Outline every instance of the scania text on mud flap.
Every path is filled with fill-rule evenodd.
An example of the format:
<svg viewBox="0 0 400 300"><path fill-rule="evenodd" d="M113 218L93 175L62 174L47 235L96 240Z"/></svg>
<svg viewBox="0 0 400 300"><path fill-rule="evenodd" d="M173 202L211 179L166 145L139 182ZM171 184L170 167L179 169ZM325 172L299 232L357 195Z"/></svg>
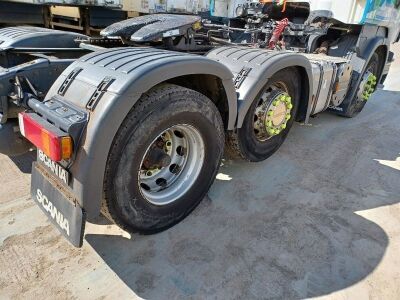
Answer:
<svg viewBox="0 0 400 300"><path fill-rule="evenodd" d="M0 153L20 154L34 147L38 147L38 161L34 163L32 174L32 197L64 236L76 246L81 246L85 221L97 218L100 213L126 230L143 233L154 233L168 228L186 217L205 196L218 171L224 150L227 158L239 158L251 161L263 161L280 148L295 121L308 122L310 117L327 110L346 117L353 117L360 113L378 86L384 82L393 58L390 46L399 36L399 1L385 1L383 9L378 2L371 6L355 5L360 1L320 1L316 0L304 1L263 2L253 1L228 2L227 10L213 11L218 16L230 18L225 24L202 19L198 16L165 14L142 16L114 24L101 31L101 38L95 38L52 30L38 30L27 27L0 29L0 112ZM354 15L343 14L341 5L358 8ZM57 36L59 42L55 48L49 46ZM40 40L47 48L36 48ZM102 48L103 44L119 47Z"/></svg>
<svg viewBox="0 0 400 300"><path fill-rule="evenodd" d="M69 220L61 213L53 203L53 202L48 199L42 192L39 188L36 191L36 199L38 202L49 215L53 220L55 220L58 225L62 231L65 231L66 236L70 236L69 224Z"/></svg>
<svg viewBox="0 0 400 300"><path fill-rule="evenodd" d="M74 246L78 247L82 246L83 241L84 229L86 217L84 211L74 199L73 195L66 187L57 182L60 180L46 170L48 169L35 162L32 169L31 196L41 209L48 217L49 219L56 227Z"/></svg>
<svg viewBox="0 0 400 300"><path fill-rule="evenodd" d="M61 166L57 163L51 160L42 150L38 149L37 152L37 161L38 161L44 164L48 169L50 171L56 175L61 181L65 183L66 186L70 185L69 184L69 174L67 170L66 170Z"/></svg>

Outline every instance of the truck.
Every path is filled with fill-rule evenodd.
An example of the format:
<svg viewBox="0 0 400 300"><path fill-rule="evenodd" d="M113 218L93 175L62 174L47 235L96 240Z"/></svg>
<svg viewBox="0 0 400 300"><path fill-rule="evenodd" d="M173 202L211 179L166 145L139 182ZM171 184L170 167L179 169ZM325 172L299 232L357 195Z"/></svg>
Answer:
<svg viewBox="0 0 400 300"><path fill-rule="evenodd" d="M13 156L37 149L37 161L32 165L31 188L32 198L67 239L77 248L83 244L85 222L96 220L100 213L124 229L143 234L155 233L169 228L187 216L205 196L216 176L223 157L258 162L267 159L282 145L295 121L308 123L311 117L326 110L344 117L353 117L360 113L376 89L384 83L393 58L389 45L399 40L399 1L352 0L347 2L330 0L288 1L263 1L247 0L212 5L212 13L222 21L211 21L196 15L152 14L129 19L111 25L101 31L101 37L90 37L82 34L35 27L12 27L0 29L0 153Z"/></svg>
<svg viewBox="0 0 400 300"><path fill-rule="evenodd" d="M89 35L97 35L100 30L116 22L141 15L159 13L170 13L207 15L210 10L210 4L208 0L158 0L154 1L144 0L98 0L94 1L82 0L2 0L0 3L0 24L16 25L20 24L39 25L48 28L65 29L79 31Z"/></svg>

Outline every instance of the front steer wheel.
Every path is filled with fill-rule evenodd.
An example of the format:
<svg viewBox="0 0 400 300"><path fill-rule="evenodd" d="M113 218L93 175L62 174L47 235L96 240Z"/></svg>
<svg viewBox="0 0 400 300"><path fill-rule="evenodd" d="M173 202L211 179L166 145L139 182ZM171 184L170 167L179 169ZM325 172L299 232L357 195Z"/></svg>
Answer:
<svg viewBox="0 0 400 300"><path fill-rule="evenodd" d="M105 199L102 206L102 211L104 215L125 229L146 234L158 232L172 226L188 215L205 196L214 180L222 158L224 143L224 126L220 115L214 103L205 96L195 91L175 85L165 84L154 88L142 96L129 113L115 136L108 158L105 175L104 190Z"/></svg>
<svg viewBox="0 0 400 300"><path fill-rule="evenodd" d="M342 113L339 114L345 117L352 118L358 115L362 111L370 97L372 93L376 90L377 82L382 64L382 54L379 52L375 52L372 56L363 74L355 96L352 100L348 108L344 114Z"/></svg>

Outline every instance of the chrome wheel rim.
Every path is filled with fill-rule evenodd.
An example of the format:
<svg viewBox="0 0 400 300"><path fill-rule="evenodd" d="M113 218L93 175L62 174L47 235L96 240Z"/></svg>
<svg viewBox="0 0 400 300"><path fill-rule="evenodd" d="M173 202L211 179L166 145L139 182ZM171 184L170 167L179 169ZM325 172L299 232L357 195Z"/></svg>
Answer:
<svg viewBox="0 0 400 300"><path fill-rule="evenodd" d="M195 183L203 166L205 153L205 148L203 139L199 131L193 126L186 124L179 124L166 129L157 136L148 147L141 161L138 177L139 189L142 195L146 200L155 205L167 205L181 198Z"/></svg>
<svg viewBox="0 0 400 300"><path fill-rule="evenodd" d="M292 99L289 94L286 84L282 82L276 82L263 92L254 112L253 123L253 129L256 139L261 142L266 141L279 134L287 128L287 124L291 117L291 111L293 107Z"/></svg>

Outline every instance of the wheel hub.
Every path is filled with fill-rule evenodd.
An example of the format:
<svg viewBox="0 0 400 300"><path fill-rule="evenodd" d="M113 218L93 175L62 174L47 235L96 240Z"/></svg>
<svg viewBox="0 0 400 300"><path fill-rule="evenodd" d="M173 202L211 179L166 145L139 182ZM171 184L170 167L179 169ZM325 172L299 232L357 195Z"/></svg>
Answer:
<svg viewBox="0 0 400 300"><path fill-rule="evenodd" d="M368 71L364 75L359 87L358 98L362 101L368 101L375 89L377 82L377 78L372 72Z"/></svg>
<svg viewBox="0 0 400 300"><path fill-rule="evenodd" d="M256 135L259 140L265 140L277 135L279 135L282 131L286 129L287 124L291 117L291 111L293 108L292 99L289 94L280 90L272 92L261 102L257 108L255 113L255 117L254 130Z"/></svg>
<svg viewBox="0 0 400 300"><path fill-rule="evenodd" d="M271 108L272 115L270 119L271 119L273 126L278 127L282 125L286 120L287 107L285 102L279 102L276 107Z"/></svg>
<svg viewBox="0 0 400 300"><path fill-rule="evenodd" d="M171 157L166 153L164 149L156 147L153 147L148 153L143 163L144 168L149 169L147 170L158 169L163 168L171 164Z"/></svg>
<svg viewBox="0 0 400 300"><path fill-rule="evenodd" d="M165 205L170 203L181 197L195 182L203 164L205 152L204 142L198 130L190 125L183 124L173 126L160 134L147 149L142 161L138 176L140 192L144 198L153 204L158 205Z"/></svg>

